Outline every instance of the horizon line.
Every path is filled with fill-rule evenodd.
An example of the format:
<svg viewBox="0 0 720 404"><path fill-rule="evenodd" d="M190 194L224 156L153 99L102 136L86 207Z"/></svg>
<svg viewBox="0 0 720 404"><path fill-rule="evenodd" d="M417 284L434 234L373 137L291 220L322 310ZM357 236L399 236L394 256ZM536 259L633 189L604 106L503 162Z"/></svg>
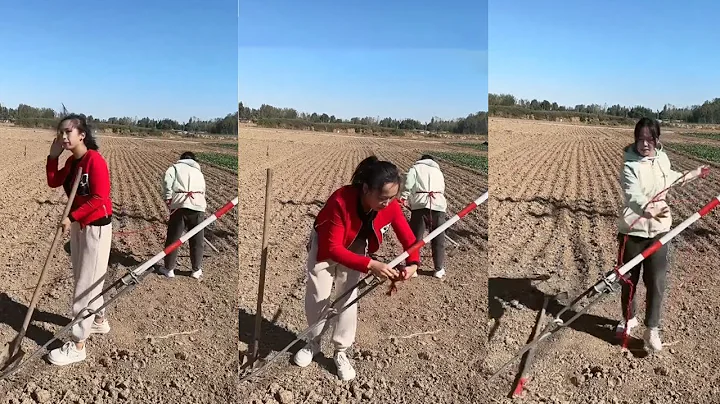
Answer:
<svg viewBox="0 0 720 404"><path fill-rule="evenodd" d="M159 118L156 117L135 115L136 116L117 115L101 118L95 116L84 112L73 112L72 110L68 109L69 114L75 113L87 116L92 116L96 120L107 120L111 118L131 118L137 120L147 118L151 120L161 121L167 119L180 123L180 121L176 119L167 117ZM33 108L40 109L49 109L62 116L61 111L56 108L42 106L40 107L22 102L21 102L14 106L9 106L10 104L0 101L0 107L17 110L20 105L26 105ZM218 119L223 119L229 115L235 114L239 111L237 111L227 113L224 115L206 119L198 118L201 121L208 121ZM187 122L191 118L186 118Z"/></svg>
<svg viewBox="0 0 720 404"><path fill-rule="evenodd" d="M603 103L591 102L593 103L577 103L573 105L567 104L557 104L567 107L574 107L578 105L597 105L601 106L605 105L610 106L619 105L622 107L626 107L630 108L635 107L642 107L651 109L655 109L638 103L632 105L628 104L622 104L618 102L610 103L605 102ZM506 95L514 96L518 100L525 100L532 101L533 99L539 102L545 101L556 102L546 98L528 97L521 97L509 92L488 92L488 96L493 95L499 96ZM706 99L700 103L696 104L681 106L668 102L664 103L663 107L669 105L679 109L691 109L695 107L699 107L706 103L720 99L720 96Z"/></svg>
<svg viewBox="0 0 720 404"><path fill-rule="evenodd" d="M310 114L315 113L320 115L324 113L337 118L337 115L326 112L320 112L315 111L311 112L303 111L297 108L293 107L288 107L278 106L270 104L265 103L261 103L260 106L255 107L244 104L244 107L248 107L252 109L258 110L263 105L267 105L275 108L282 109L295 109L300 115L301 113ZM418 118L411 118L405 117L400 119L395 117L378 115L374 116L366 115L364 116L356 115L349 118L339 118L345 120L349 120L353 118L376 118L379 116L383 119L388 118L401 121L407 119L415 120L419 122L422 120ZM429 119L438 118L442 120L449 121L460 119L465 119L469 115L473 115L481 113L486 113L487 115L488 111L479 109L478 111L467 114L463 116L457 116L453 118L449 119L443 118L437 115L434 115ZM244 103L240 99L237 104Z"/></svg>

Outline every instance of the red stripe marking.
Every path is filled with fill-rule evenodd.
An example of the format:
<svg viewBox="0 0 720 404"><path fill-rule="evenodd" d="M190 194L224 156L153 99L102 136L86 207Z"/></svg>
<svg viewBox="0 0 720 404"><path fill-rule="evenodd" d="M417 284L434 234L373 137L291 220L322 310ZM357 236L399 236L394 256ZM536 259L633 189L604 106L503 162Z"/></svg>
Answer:
<svg viewBox="0 0 720 404"><path fill-rule="evenodd" d="M704 216L720 204L720 200L716 198L713 199L713 200L706 205L700 210L698 212L702 218Z"/></svg>
<svg viewBox="0 0 720 404"><path fill-rule="evenodd" d="M477 203L473 202L457 214L460 218L462 218L477 207Z"/></svg>
<svg viewBox="0 0 720 404"><path fill-rule="evenodd" d="M416 252L426 244L423 240L420 240L420 241L410 247L407 251L408 254L411 255Z"/></svg>
<svg viewBox="0 0 720 404"><path fill-rule="evenodd" d="M216 212L215 214L216 218L219 218L230 210L234 207L234 205L231 200L231 202L229 202L217 211Z"/></svg>
<svg viewBox="0 0 720 404"><path fill-rule="evenodd" d="M165 254L169 254L170 253L176 249L181 245L182 245L182 241L179 239L178 239L163 250Z"/></svg>
<svg viewBox="0 0 720 404"><path fill-rule="evenodd" d="M654 242L651 246L646 249L641 253L644 258L647 258L658 250L664 245L659 241L659 240Z"/></svg>
<svg viewBox="0 0 720 404"><path fill-rule="evenodd" d="M522 394L524 387L525 382L526 384L527 378L522 378L520 379L517 385L515 390L513 392L513 396L518 396Z"/></svg>

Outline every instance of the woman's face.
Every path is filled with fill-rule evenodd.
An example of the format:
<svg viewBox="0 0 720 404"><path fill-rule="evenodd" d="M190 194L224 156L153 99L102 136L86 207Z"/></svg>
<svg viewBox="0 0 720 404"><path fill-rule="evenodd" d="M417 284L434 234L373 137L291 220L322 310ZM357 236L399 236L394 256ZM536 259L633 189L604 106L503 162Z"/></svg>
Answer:
<svg viewBox="0 0 720 404"><path fill-rule="evenodd" d="M85 136L85 134L79 131L72 120L67 120L62 122L59 133L57 134L58 140L62 141L63 148L66 150L73 150L78 144L82 144Z"/></svg>
<svg viewBox="0 0 720 404"><path fill-rule="evenodd" d="M656 143L651 134L649 128L643 128L635 142L636 149L641 156L646 157L651 157L655 156Z"/></svg>
<svg viewBox="0 0 720 404"><path fill-rule="evenodd" d="M379 211L387 207L397 195L399 190L399 184L395 183L387 183L379 190L369 190L367 185L363 185L363 197L365 204L375 211Z"/></svg>

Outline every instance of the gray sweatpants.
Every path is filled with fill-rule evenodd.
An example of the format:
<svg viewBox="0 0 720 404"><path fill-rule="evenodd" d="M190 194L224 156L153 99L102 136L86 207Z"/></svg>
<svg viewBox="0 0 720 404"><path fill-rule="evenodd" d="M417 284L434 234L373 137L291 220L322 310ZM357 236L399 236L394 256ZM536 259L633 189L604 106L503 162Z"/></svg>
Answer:
<svg viewBox="0 0 720 404"><path fill-rule="evenodd" d="M81 230L79 223L75 222L71 224L70 236L71 257L74 279L74 290L72 304L72 313L73 317L77 316L84 308L88 307L89 302L103 290L111 249L112 231L112 224L101 226L87 226ZM94 317L91 316L73 326L71 330L73 342L82 342L89 337ZM96 311L104 302L102 297L92 303L89 308ZM104 312L99 314L104 317Z"/></svg>
<svg viewBox="0 0 720 404"><path fill-rule="evenodd" d="M621 305L623 318L628 319L635 317L637 288L642 270L643 282L646 288L646 302L645 325L650 328L659 327L663 300L667 282L668 262L668 244L666 244L624 275L632 284L632 301L630 302L631 286L626 282L621 280L622 288ZM623 254L623 265L629 261L664 235L664 233L652 238L648 238L629 236ZM621 248L625 235L618 233L619 248Z"/></svg>
<svg viewBox="0 0 720 404"><path fill-rule="evenodd" d="M358 271L348 268L330 260L317 262L316 258L318 249L315 230L311 235L310 248L307 263L307 279L305 297L305 314L309 326L320 320L321 314L331 302L331 291L334 283L336 296L340 295L358 283L364 274ZM353 344L356 336L358 307L357 302L334 318L335 324L332 339L336 351L345 351ZM367 240L362 240L351 245L349 250L362 255L367 255ZM308 339L320 342L319 336L327 322L323 321L310 331ZM339 309L345 306L347 302L357 297L357 288L334 306Z"/></svg>
<svg viewBox="0 0 720 404"><path fill-rule="evenodd" d="M425 208L411 211L410 226L417 240L418 239L423 239L426 228L426 220L430 226L430 233L446 222L446 213ZM436 271L444 268L445 252L445 237L443 232L435 237L431 242L431 247L434 266Z"/></svg>
<svg viewBox="0 0 720 404"><path fill-rule="evenodd" d="M204 212L181 208L174 212L170 218L168 224L165 248L179 239L185 230L189 230L201 223L204 219ZM204 242L204 228L190 238L189 243L192 272L202 269L202 265ZM174 270L177 262L178 248L172 252L166 255L164 261L166 270Z"/></svg>

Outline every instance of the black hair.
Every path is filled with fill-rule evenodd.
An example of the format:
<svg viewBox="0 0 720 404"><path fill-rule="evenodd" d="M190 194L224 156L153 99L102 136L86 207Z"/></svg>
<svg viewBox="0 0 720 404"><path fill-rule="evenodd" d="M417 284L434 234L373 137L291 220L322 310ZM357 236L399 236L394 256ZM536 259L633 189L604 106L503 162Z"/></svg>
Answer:
<svg viewBox="0 0 720 404"><path fill-rule="evenodd" d="M78 132L85 134L83 142L88 149L97 151L99 147L94 136L85 116L81 114L69 114L61 119L58 124L56 130L56 132L60 135L63 122L70 120L72 121L74 127L78 129Z"/></svg>
<svg viewBox="0 0 720 404"><path fill-rule="evenodd" d="M196 158L193 152L187 151L183 153L182 154L180 157L181 161L183 159L189 159L196 160Z"/></svg>
<svg viewBox="0 0 720 404"><path fill-rule="evenodd" d="M634 138L636 142L643 129L647 128L656 144L659 140L661 134L659 122L656 120L645 117L642 117L637 123L634 130Z"/></svg>
<svg viewBox="0 0 720 404"><path fill-rule="evenodd" d="M427 159L435 161L434 160L434 159L431 155L427 154L423 154L420 159L423 160Z"/></svg>
<svg viewBox="0 0 720 404"><path fill-rule="evenodd" d="M371 155L359 163L352 176L351 183L353 186L361 187L366 184L371 191L380 191L386 183L392 183L399 184L401 180L399 171L395 165L388 161L380 161L375 155Z"/></svg>

